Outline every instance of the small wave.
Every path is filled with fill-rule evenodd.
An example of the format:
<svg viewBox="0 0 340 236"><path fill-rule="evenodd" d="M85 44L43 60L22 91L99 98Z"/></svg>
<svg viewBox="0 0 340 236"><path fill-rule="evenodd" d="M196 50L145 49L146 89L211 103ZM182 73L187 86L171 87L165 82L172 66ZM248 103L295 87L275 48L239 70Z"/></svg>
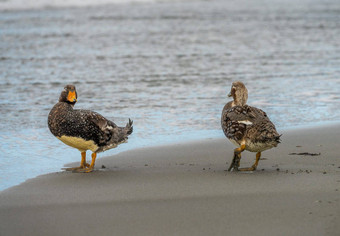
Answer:
<svg viewBox="0 0 340 236"><path fill-rule="evenodd" d="M136 3L151 2L155 2L155 0L99 0L95 1L89 0L69 0L71 1L57 0L53 1L47 0L8 0L6 1L0 1L0 10L16 10L39 9L51 8L70 7L86 7L103 5L112 4L117 4Z"/></svg>

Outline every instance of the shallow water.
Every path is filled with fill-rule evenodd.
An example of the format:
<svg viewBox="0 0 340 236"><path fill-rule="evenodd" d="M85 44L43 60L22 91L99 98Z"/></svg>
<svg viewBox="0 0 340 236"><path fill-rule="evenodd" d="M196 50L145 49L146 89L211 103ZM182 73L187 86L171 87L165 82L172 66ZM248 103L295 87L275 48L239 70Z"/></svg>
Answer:
<svg viewBox="0 0 340 236"><path fill-rule="evenodd" d="M79 152L60 143L49 131L47 125L47 114L56 102L65 84L75 84L78 91L78 102L75 107L94 110L113 120L119 125L125 125L129 117L134 120L134 132L128 142L99 156L107 156L133 148L202 138L223 137L220 127L220 115L223 105L230 99L226 97L232 81L241 80L248 86L249 96L248 103L265 110L279 130L288 127L340 120L340 4L338 0L320 1L315 0L295 1L249 1L202 1L135 3L85 7L49 8L4 11L0 12L0 108L1 112L0 133L0 190L40 174L57 171L67 162L81 161Z"/></svg>

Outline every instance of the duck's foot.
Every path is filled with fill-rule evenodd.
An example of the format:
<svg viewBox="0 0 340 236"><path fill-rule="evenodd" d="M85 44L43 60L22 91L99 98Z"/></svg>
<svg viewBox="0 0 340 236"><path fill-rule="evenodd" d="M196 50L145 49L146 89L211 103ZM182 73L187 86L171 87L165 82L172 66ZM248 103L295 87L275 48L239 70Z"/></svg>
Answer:
<svg viewBox="0 0 340 236"><path fill-rule="evenodd" d="M78 170L85 169L91 166L89 165L91 164L85 163L84 164L78 167L66 168L61 168L66 171L70 171L74 172Z"/></svg>
<svg viewBox="0 0 340 236"><path fill-rule="evenodd" d="M239 169L240 164L241 154L245 149L245 147L246 147L244 143L238 148L234 149L234 156L230 166L228 169L228 171L234 170L232 171L238 171Z"/></svg>
<svg viewBox="0 0 340 236"><path fill-rule="evenodd" d="M95 162L96 158L96 153L92 153L92 161L90 165L85 162L84 161L84 166L85 164L87 168L78 169L73 171L73 172L80 173L89 173L94 171Z"/></svg>
<svg viewBox="0 0 340 236"><path fill-rule="evenodd" d="M86 168L76 169L71 172L75 173L89 173L94 171L94 168L88 167L90 168Z"/></svg>
<svg viewBox="0 0 340 236"><path fill-rule="evenodd" d="M234 158L230 165L228 169L228 171L230 171L234 169Z"/></svg>
<svg viewBox="0 0 340 236"><path fill-rule="evenodd" d="M239 171L239 168L236 166L234 166L228 169L229 172L233 171L237 171L235 172Z"/></svg>
<svg viewBox="0 0 340 236"><path fill-rule="evenodd" d="M238 170L243 171L254 171L256 170L261 156L261 152L258 152L256 155L256 160L254 164L253 163L252 167L246 168L241 168Z"/></svg>
<svg viewBox="0 0 340 236"><path fill-rule="evenodd" d="M239 167L235 162L234 160L229 167L228 169L229 173L231 171L238 171L239 170L238 166Z"/></svg>
<svg viewBox="0 0 340 236"><path fill-rule="evenodd" d="M81 167L75 167L73 168L63 168L63 170L68 171L72 171L74 173L88 173L93 172L94 169L93 168Z"/></svg>
<svg viewBox="0 0 340 236"><path fill-rule="evenodd" d="M241 156L240 154L234 154L233 160L232 161L228 169L228 171L239 171L239 168Z"/></svg>
<svg viewBox="0 0 340 236"><path fill-rule="evenodd" d="M83 152L81 153L82 157L81 163L79 167L67 168L62 168L67 171L71 171L75 173L89 173L94 171L95 162L96 158L96 153L92 153L92 160L91 164L86 163L86 152Z"/></svg>

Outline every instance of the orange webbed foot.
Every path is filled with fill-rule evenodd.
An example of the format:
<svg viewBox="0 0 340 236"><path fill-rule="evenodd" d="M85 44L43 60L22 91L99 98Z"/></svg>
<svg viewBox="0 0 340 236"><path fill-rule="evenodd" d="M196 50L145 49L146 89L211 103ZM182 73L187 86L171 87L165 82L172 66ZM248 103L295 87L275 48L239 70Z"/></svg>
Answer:
<svg viewBox="0 0 340 236"><path fill-rule="evenodd" d="M81 170L87 169L90 165L86 163L85 165L82 165L78 167L64 168L63 169L63 170L68 171L77 172Z"/></svg>
<svg viewBox="0 0 340 236"><path fill-rule="evenodd" d="M94 171L94 168L88 167L90 168L86 168L76 169L71 172L75 173L89 173Z"/></svg>

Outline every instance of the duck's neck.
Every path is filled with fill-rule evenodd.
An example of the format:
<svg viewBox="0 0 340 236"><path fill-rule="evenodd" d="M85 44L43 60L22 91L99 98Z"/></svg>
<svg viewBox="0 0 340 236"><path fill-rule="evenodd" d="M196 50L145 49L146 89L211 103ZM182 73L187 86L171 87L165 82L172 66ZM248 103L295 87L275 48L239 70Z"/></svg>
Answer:
<svg viewBox="0 0 340 236"><path fill-rule="evenodd" d="M242 106L246 105L246 102L234 101L236 100L232 101L231 106L231 107L238 106Z"/></svg>
<svg viewBox="0 0 340 236"><path fill-rule="evenodd" d="M247 93L237 93L236 91L236 93L233 97L234 100L233 101L231 105L233 106L231 107L236 106L242 106L246 105L248 97Z"/></svg>
<svg viewBox="0 0 340 236"><path fill-rule="evenodd" d="M58 103L62 105L60 106L67 107L65 108L73 110L73 108L75 104L76 103L64 102L60 102Z"/></svg>

